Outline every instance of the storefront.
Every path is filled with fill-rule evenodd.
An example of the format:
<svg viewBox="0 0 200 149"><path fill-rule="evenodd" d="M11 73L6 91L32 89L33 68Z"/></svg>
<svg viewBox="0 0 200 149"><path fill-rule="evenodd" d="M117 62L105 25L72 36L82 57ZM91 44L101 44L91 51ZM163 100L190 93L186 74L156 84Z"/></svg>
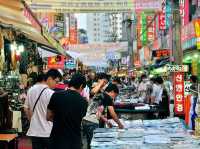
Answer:
<svg viewBox="0 0 200 149"><path fill-rule="evenodd" d="M200 34L199 29L200 21L199 19L195 19L197 20L194 20L182 28L182 40L181 38L182 44L183 54L184 56L183 60L183 64L185 64L189 65L189 74L187 75L195 75L199 77L200 79L200 59L199 61L200 55L200 47L199 40Z"/></svg>
<svg viewBox="0 0 200 149"><path fill-rule="evenodd" d="M4 0L0 0L1 5L0 8L0 72L0 98L2 99L0 103L0 107L2 106L4 108L0 108L0 129L1 131L9 129L14 128L19 132L23 131L21 124L21 120L24 119L22 111L25 98L25 93L29 86L34 81L35 75L39 71L43 69L43 63L40 49L52 52L59 53L49 42L42 34L42 30L41 26L26 5L17 0L12 0L12 2L8 3ZM7 110L6 114L1 114ZM27 122L22 122L24 125ZM6 122L3 120L6 119Z"/></svg>

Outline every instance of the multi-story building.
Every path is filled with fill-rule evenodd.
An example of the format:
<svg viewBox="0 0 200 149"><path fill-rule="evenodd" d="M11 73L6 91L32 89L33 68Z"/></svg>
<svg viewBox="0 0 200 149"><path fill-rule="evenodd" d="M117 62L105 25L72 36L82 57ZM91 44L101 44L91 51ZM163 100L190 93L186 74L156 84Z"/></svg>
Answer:
<svg viewBox="0 0 200 149"><path fill-rule="evenodd" d="M122 37L122 14L104 13L94 13L92 14L88 14L87 17L87 27L89 43L96 42L110 42L120 40Z"/></svg>

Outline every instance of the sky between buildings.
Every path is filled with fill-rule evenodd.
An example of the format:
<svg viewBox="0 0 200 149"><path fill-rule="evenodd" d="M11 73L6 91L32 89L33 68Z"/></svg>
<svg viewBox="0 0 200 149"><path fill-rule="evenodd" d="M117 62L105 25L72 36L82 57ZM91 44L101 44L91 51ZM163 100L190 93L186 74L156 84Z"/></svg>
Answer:
<svg viewBox="0 0 200 149"><path fill-rule="evenodd" d="M87 14L82 14L84 13L80 14L75 14L77 18L78 26L79 30L80 28L83 29L87 30Z"/></svg>

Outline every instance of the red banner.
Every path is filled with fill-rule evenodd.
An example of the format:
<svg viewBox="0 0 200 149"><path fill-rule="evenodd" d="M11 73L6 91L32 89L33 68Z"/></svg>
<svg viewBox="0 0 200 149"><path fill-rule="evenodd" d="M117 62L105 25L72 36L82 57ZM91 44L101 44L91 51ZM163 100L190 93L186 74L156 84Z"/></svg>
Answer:
<svg viewBox="0 0 200 149"><path fill-rule="evenodd" d="M183 26L189 23L189 0L179 0L180 10L181 20L182 26Z"/></svg>
<svg viewBox="0 0 200 149"><path fill-rule="evenodd" d="M69 31L70 43L71 44L78 44L77 33L78 35L77 31L77 28L75 27L72 28L72 26Z"/></svg>
<svg viewBox="0 0 200 149"><path fill-rule="evenodd" d="M48 68L51 69L64 69L65 57L63 56L57 55L59 56L49 57L48 60Z"/></svg>
<svg viewBox="0 0 200 149"><path fill-rule="evenodd" d="M166 13L166 0L163 0L162 5L163 6L162 9L161 13L160 13L158 18L159 22L159 29L161 30L165 30L166 28L166 17L165 19Z"/></svg>
<svg viewBox="0 0 200 149"><path fill-rule="evenodd" d="M183 115L184 113L184 73L182 72L175 72L174 75L174 104L175 114L178 115Z"/></svg>

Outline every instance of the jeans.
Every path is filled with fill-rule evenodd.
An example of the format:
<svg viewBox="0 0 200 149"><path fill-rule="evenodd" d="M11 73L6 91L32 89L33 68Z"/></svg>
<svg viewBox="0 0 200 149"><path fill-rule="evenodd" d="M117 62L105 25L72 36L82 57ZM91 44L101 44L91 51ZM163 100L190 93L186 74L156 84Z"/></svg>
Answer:
<svg viewBox="0 0 200 149"><path fill-rule="evenodd" d="M98 124L90 122L88 122L84 121L83 124L83 134L86 135L87 141L87 148L90 149L90 145L93 135L94 130L97 128L98 128Z"/></svg>
<svg viewBox="0 0 200 149"><path fill-rule="evenodd" d="M49 149L49 145L50 143L49 138L35 137L31 137L32 143L32 149Z"/></svg>

